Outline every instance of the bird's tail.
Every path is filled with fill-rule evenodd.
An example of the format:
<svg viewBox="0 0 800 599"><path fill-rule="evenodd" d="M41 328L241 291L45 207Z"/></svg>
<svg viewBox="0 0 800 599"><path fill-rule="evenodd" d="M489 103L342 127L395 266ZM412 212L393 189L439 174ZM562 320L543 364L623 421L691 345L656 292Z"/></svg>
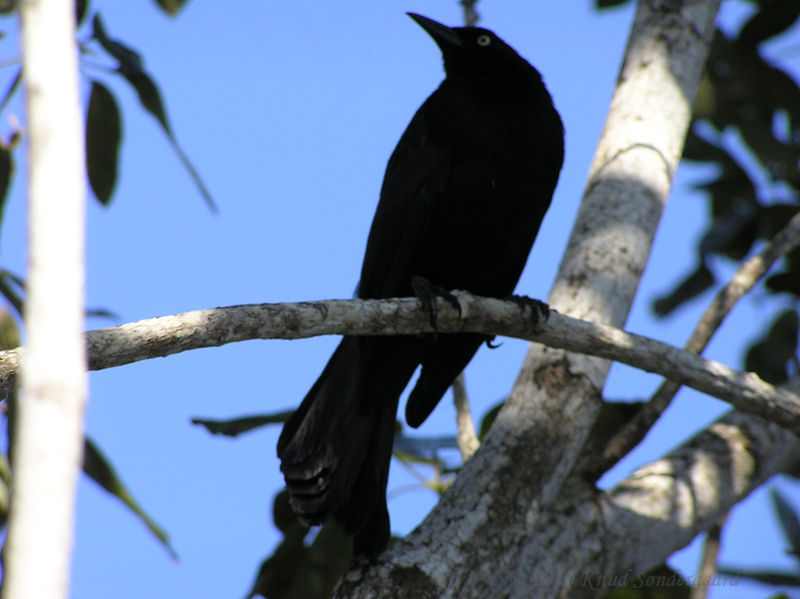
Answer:
<svg viewBox="0 0 800 599"><path fill-rule="evenodd" d="M385 495L395 427L395 416L399 397L419 362L413 337L344 337L326 367L297 410L286 422L278 443L278 452L293 510L307 524L320 524L331 516L353 536L355 553L373 555L384 547L389 537L389 521Z"/></svg>

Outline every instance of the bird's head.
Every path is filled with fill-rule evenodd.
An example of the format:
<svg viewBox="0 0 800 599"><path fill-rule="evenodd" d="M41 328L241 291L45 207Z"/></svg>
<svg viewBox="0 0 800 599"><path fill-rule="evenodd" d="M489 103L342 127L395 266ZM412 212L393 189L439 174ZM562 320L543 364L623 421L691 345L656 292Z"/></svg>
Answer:
<svg viewBox="0 0 800 599"><path fill-rule="evenodd" d="M513 77L531 78L541 82L539 72L533 67L512 48L490 30L476 27L449 27L421 15L413 13L407 14L430 35L439 47L443 55L445 70L449 77L467 76L473 78Z"/></svg>

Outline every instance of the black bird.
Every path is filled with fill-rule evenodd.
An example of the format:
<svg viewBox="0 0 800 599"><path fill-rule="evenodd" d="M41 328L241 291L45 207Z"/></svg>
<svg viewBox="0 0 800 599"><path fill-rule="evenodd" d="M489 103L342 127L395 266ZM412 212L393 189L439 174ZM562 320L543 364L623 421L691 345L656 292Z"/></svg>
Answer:
<svg viewBox="0 0 800 599"><path fill-rule="evenodd" d="M513 292L554 191L563 161L564 128L539 72L490 30L472 27L448 27L420 15L408 13L440 47L447 77L415 114L388 162L378 205L370 231L358 289L359 298L387 298L413 295L412 279L430 281L431 288L460 289L484 296L505 298ZM284 426L277 448L294 512L307 524L319 524L331 517L353 535L355 553L374 556L387 545L390 530L385 495L399 397L419 365L423 369L407 403L406 421L415 428L426 419L455 378L464 368L487 337L475 334L377 337L344 337L316 383Z"/></svg>

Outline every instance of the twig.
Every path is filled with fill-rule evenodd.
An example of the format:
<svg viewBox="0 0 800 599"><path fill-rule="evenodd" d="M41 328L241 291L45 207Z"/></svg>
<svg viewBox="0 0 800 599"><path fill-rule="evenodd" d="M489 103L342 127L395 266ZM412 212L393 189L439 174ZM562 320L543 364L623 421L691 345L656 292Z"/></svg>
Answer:
<svg viewBox="0 0 800 599"><path fill-rule="evenodd" d="M718 521L714 523L708 531L704 544L700 567L697 579L691 592L690 599L706 599L707 594L714 576L717 570L717 560L721 543L721 533L727 516L722 516Z"/></svg>
<svg viewBox="0 0 800 599"><path fill-rule="evenodd" d="M741 265L731 280L715 297L702 316L685 346L686 351L699 354L703 351L737 301L753 288L758 281L767 273L776 260L783 256L800 243L800 214L798 212L762 251ZM640 442L671 402L681 385L673 380L668 380L663 382L651 398L631 420L613 436L600 456L586 456L579 468L590 477L597 477L616 463Z"/></svg>
<svg viewBox="0 0 800 599"><path fill-rule="evenodd" d="M462 5L464 12L464 21L466 26L475 26L479 20L480 16L475 9L475 5L477 4L477 0L461 0L460 3Z"/></svg>
<svg viewBox="0 0 800 599"><path fill-rule="evenodd" d="M480 444L476 434L473 420L470 409L468 397L466 390L464 373L461 373L454 381L452 387L457 420L457 443L462 458L462 462L466 462L477 450Z"/></svg>

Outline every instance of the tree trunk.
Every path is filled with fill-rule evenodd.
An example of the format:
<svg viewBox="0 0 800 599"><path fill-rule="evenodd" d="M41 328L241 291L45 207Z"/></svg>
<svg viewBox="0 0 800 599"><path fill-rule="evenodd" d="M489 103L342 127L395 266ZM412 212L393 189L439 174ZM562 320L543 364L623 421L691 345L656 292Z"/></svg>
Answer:
<svg viewBox="0 0 800 599"><path fill-rule="evenodd" d="M27 345L22 375L23 398L17 411L12 450L12 488L8 538L4 550L4 576L2 594L5 599L59 598L68 596L75 488L81 463L83 415L86 392L86 365L83 329L84 315L83 271L84 231L84 153L78 90L78 67L73 3L62 0L25 0L19 3L22 28L23 65L29 137L28 148L29 248L28 298L25 310Z"/></svg>

